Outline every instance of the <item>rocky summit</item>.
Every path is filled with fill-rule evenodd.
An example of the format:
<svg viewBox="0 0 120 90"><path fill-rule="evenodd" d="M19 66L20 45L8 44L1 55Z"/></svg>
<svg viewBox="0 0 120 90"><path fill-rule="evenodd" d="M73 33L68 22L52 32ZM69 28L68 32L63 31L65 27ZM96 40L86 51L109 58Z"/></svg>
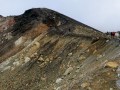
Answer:
<svg viewBox="0 0 120 90"><path fill-rule="evenodd" d="M22 15L16 16L10 16L6 17L0 16L0 90L115 90L120 89L120 79L119 81L120 75L120 43L119 39L114 38L110 38L105 34L91 27L70 18L64 15L52 10L44 8L35 8L25 11Z"/></svg>

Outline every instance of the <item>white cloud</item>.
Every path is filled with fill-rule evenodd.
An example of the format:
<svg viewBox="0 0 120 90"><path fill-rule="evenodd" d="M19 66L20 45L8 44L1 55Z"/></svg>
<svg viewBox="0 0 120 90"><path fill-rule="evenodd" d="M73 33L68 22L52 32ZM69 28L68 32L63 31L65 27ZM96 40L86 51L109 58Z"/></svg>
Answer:
<svg viewBox="0 0 120 90"><path fill-rule="evenodd" d="M46 7L55 10L73 18L77 20L93 27L99 30L103 31L107 31L120 30L120 24L119 26L120 20L120 0L0 0L0 14L5 15L3 16L13 15L17 15L21 14L26 10L35 7Z"/></svg>

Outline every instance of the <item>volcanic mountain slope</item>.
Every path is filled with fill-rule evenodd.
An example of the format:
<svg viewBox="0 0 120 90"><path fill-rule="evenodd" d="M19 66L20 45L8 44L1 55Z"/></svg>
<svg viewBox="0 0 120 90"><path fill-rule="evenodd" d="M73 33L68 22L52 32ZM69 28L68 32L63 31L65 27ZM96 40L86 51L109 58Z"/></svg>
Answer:
<svg viewBox="0 0 120 90"><path fill-rule="evenodd" d="M117 90L116 84L116 80L118 79L117 75L116 70L119 65L120 48L119 44L120 44L119 40L115 39L110 39L103 33L97 30L86 25L76 21L66 16L52 10L44 8L36 8L25 11L25 13L19 16L4 17L0 16L0 89L3 90Z"/></svg>

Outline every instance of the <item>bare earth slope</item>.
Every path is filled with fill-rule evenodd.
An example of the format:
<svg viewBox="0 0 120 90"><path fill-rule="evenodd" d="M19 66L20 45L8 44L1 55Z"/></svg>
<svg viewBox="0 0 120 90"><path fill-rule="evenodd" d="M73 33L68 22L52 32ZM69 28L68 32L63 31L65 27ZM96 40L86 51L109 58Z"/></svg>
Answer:
<svg viewBox="0 0 120 90"><path fill-rule="evenodd" d="M108 40L107 36L101 32L81 23L74 20L68 17L54 11L44 8L36 8L25 11L25 13L19 16L9 17L0 17L0 75L0 90L117 90L116 84L116 80L118 80L116 70L119 65L120 48L119 44L120 44L119 40L115 39ZM105 66L111 61L113 62L107 67Z"/></svg>

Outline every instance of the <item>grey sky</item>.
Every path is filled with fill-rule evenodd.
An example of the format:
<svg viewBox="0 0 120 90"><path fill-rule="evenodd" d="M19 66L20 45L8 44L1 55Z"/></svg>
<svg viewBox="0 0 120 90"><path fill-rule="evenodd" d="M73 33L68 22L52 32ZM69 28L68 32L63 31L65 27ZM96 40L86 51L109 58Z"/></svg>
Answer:
<svg viewBox="0 0 120 90"><path fill-rule="evenodd" d="M14 15L18 15L23 13L26 10L32 8L44 7L52 9L62 13L77 20L90 26L99 30L104 31L116 31L120 30L120 0L0 0L0 14L4 16Z"/></svg>

